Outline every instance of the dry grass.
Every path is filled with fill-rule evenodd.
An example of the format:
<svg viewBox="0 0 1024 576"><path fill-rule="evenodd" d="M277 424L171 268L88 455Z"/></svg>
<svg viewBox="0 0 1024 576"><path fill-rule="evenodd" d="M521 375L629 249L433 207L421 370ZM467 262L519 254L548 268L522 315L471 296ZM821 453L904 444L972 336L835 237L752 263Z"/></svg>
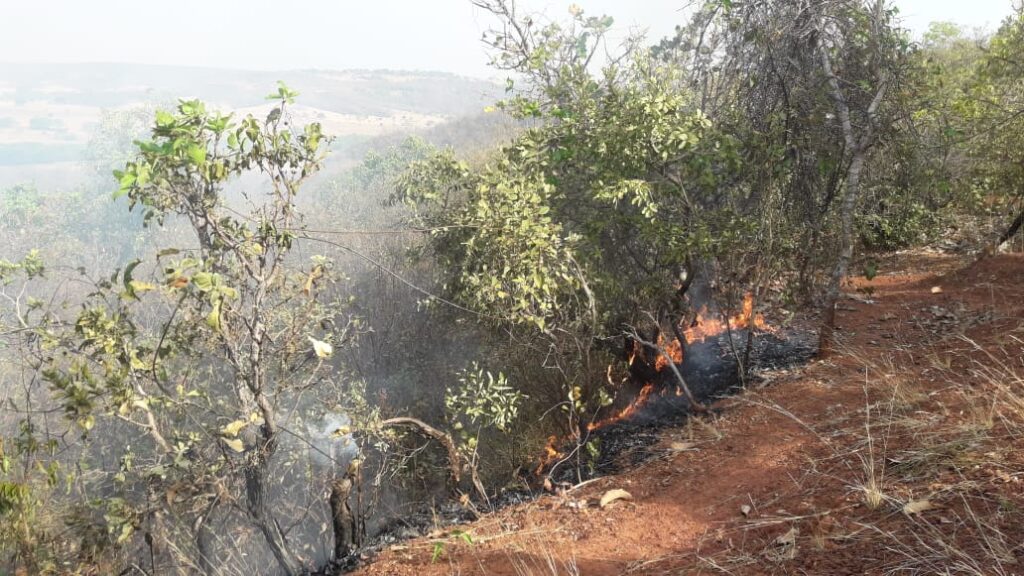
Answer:
<svg viewBox="0 0 1024 576"><path fill-rule="evenodd" d="M885 567L885 574L897 575L940 574L944 575L1007 576L1014 573L1011 569L1017 563L1005 535L975 512L967 499L961 495L962 512L940 524L923 518L915 521L913 529L902 533L888 532L872 527L886 542L885 546L897 559Z"/></svg>
<svg viewBox="0 0 1024 576"><path fill-rule="evenodd" d="M1012 334L1004 347L988 347L962 336L963 345L951 350L947 341L925 357L924 369L904 360L870 358L847 351L861 367L863 398L861 409L829 421L830 427L803 420L788 409L749 393L738 401L785 415L821 440L831 454L811 468L808 493L789 495L831 509L817 516L793 518L786 526L800 527L799 555L841 556L868 572L895 575L1009 575L1022 573L1023 542L1018 528L1024 519L1024 341ZM770 545L776 529L755 543L729 544L712 555L697 557L701 573L745 574L765 564L755 548ZM845 486L856 502L852 508L826 502L837 485ZM730 534L761 526L749 521L744 526L730 528Z"/></svg>
<svg viewBox="0 0 1024 576"><path fill-rule="evenodd" d="M1024 431L1024 367L1019 350L986 348L963 336L971 349L938 355L943 361L931 363L931 394L908 390L898 378L884 377L865 385L865 398L889 396L888 410L875 410L885 404L866 402L862 449L855 451L864 477L857 483L867 507L877 513L860 521L864 537L880 536L894 559L882 567L885 574L1014 574L1022 544L1015 544L997 527L1005 521L998 509L989 502L1005 493L981 473L992 470L1005 472L1014 468L1012 439L1019 439ZM882 367L865 363L865 373L895 374L892 365ZM925 511L918 512L909 507L908 502L925 503ZM932 507L942 512L928 512Z"/></svg>
<svg viewBox="0 0 1024 576"><path fill-rule="evenodd" d="M581 576L574 556L560 562L552 549L550 540L544 539L537 539L523 546L518 546L514 549L505 551L510 566L514 569L517 576Z"/></svg>

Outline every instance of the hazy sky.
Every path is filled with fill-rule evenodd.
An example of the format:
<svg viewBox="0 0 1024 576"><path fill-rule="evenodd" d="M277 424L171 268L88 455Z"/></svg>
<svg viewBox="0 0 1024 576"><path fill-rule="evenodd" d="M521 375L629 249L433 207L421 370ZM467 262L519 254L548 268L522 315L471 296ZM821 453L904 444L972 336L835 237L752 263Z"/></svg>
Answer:
<svg viewBox="0 0 1024 576"><path fill-rule="evenodd" d="M321 68L325 69L376 68L436 70L478 76L492 76L479 38L493 20L464 0L11 0L4 3L0 17L0 62L127 62L257 69ZM1011 0L897 0L907 26L919 34L933 20L948 20L993 29L1011 10ZM646 29L651 39L668 35L682 18L681 9L694 0L574 0L590 14L611 14L619 24ZM572 0L519 0L524 8L546 12L551 18L563 18Z"/></svg>

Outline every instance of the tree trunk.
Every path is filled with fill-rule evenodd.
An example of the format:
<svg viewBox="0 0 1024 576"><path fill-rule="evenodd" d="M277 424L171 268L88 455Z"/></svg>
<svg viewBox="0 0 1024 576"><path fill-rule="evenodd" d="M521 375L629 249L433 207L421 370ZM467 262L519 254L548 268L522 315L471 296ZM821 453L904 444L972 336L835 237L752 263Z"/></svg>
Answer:
<svg viewBox="0 0 1024 576"><path fill-rule="evenodd" d="M996 248L1007 242L1014 237L1021 228L1024 223L1024 210L1021 210L1008 228L1000 237L996 244Z"/></svg>
<svg viewBox="0 0 1024 576"><path fill-rule="evenodd" d="M349 503L349 497L353 487L353 478L349 473L345 476L332 482L330 493L329 502L332 514L332 524L334 532L334 560L339 561L347 557L351 552L356 533L356 522Z"/></svg>
<svg viewBox="0 0 1024 576"><path fill-rule="evenodd" d="M826 294L823 320L819 343L819 357L826 357L833 352L836 308L840 295L843 279L847 276L850 262L852 258L854 241L854 219L859 190L860 179L866 156L865 150L858 148L853 151L853 156L846 179L843 201L840 207L841 228L840 233L840 250L830 280Z"/></svg>
<svg viewBox="0 0 1024 576"><path fill-rule="evenodd" d="M217 537L213 529L215 511L219 508L216 499L205 511L195 524L194 528L197 552L199 573L205 576L213 576L215 572L215 560L216 556L215 545Z"/></svg>
<svg viewBox="0 0 1024 576"><path fill-rule="evenodd" d="M280 568L288 576L296 576L302 572L302 566L289 549L283 533L273 516L267 501L267 486L269 474L269 461L276 450L276 439L264 429L260 445L255 447L249 452L245 473L248 512L263 535Z"/></svg>
<svg viewBox="0 0 1024 576"><path fill-rule="evenodd" d="M833 351L836 307L840 294L841 285L848 272L849 264L852 258L854 238L854 218L859 192L860 180L867 153L876 137L877 113L888 91L890 70L880 70L874 95L865 112L867 121L858 139L851 117L849 104L843 92L840 81L833 68L827 44L820 47L821 64L841 127L846 150L851 156L850 166L846 174L844 194L840 209L841 226L839 254L826 293L824 315L819 342L819 356L826 357ZM876 0L873 10L874 18L881 19L884 8L884 0Z"/></svg>

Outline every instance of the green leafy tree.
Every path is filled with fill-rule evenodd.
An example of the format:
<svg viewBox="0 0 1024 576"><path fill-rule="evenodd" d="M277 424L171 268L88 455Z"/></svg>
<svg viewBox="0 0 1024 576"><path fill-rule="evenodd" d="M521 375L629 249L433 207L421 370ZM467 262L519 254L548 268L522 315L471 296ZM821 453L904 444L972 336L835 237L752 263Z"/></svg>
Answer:
<svg viewBox="0 0 1024 576"><path fill-rule="evenodd" d="M274 500L284 494L290 459L281 451L285 430L300 429L306 415L302 396L324 390L330 383L332 347L345 341L347 324L335 325L343 309L322 290L332 276L331 262L319 256L304 264L291 255L301 223L294 203L303 183L319 170L328 146L319 124L292 126L287 109L297 94L283 85L270 97L278 102L264 120L249 116L240 120L208 111L201 101L182 100L174 112L157 111L151 139L139 142L137 155L116 172L120 192L150 225L180 218L193 235L159 251L151 268L137 261L101 284L77 317L72 334L57 336L44 374L68 417L86 433L108 433L114 427L135 427L149 438L143 446L127 447L115 480L125 497L106 501L109 528L123 544L144 528L152 555L192 553L184 560L208 574L215 570L217 526L239 514L262 534L272 555L286 574L299 574L303 563L286 539L281 526L288 507ZM233 198L225 192L230 183L250 173L265 179L264 188ZM189 523L168 520L191 516ZM152 277L140 276L141 270L152 270Z"/></svg>
<svg viewBox="0 0 1024 576"><path fill-rule="evenodd" d="M996 241L997 245L1006 242L1018 233L1024 223L1024 209L1020 205L1024 192L1024 156L1020 144L1020 135L1024 125L1024 59L1021 55L1024 48L1024 8L1018 7L1012 15L1006 19L991 40L978 68L976 85L969 98L964 99L968 114L974 125L974 132L969 143L972 156L976 162L975 178L978 186L990 204L1000 208L1016 204L1015 213Z"/></svg>
<svg viewBox="0 0 1024 576"><path fill-rule="evenodd" d="M496 106L533 126L482 163L470 163L445 150L413 165L397 184L398 197L416 208L416 226L433 230L428 249L448 273L443 283L447 293L497 329L509 331L525 348L534 350L561 379L557 402L564 409L567 432L586 443L585 424L610 402L601 376L618 349L610 342L623 337L625 327L647 322L647 310L658 310L657 320L677 304L679 276L696 256L724 252L744 240L744 217L735 210L740 199L725 192L722 175L739 160L735 140L717 131L681 87L679 71L654 60L633 41L608 62L599 57L612 19L588 16L574 8L569 22L544 24L517 13L512 2L478 2L498 17L502 27L488 34L497 67L514 73L508 98Z"/></svg>
<svg viewBox="0 0 1024 576"><path fill-rule="evenodd" d="M39 414L34 413L31 351L37 347L34 336L35 328L46 321L48 315L41 301L27 295L36 289L45 275L45 267L36 250L15 261L0 259L0 326L0 352L6 360L0 368L0 388L5 411L0 421L0 551L11 556L0 560L0 571L9 560L36 573L52 572L56 566L54 551L60 547L52 519L60 514L47 505L47 500L59 493L63 472L53 458L59 446L56 439L42 434ZM12 414L25 414L20 420L11 419Z"/></svg>

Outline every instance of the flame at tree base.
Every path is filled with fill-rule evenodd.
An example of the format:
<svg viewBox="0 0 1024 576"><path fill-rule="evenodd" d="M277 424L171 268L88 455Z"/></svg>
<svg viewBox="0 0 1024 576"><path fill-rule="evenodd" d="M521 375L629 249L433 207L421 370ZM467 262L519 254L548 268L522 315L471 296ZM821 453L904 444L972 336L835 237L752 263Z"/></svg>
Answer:
<svg viewBox="0 0 1024 576"><path fill-rule="evenodd" d="M562 458L563 454L556 448L559 441L557 436L553 435L548 437L547 443L545 447L545 452L542 458L541 458L538 466L534 473L537 476L542 475L545 468L549 466L553 462Z"/></svg>
<svg viewBox="0 0 1024 576"><path fill-rule="evenodd" d="M702 307L689 327L681 332L687 345L702 343L720 336L734 330L752 329L765 332L774 332L773 328L766 322L762 314L754 312L753 297L749 293L745 295L741 311L723 320L710 314L706 306ZM588 424L587 431L593 431L611 424L627 420L643 409L653 397L670 395L670 388L666 388L656 395L654 383L648 382L640 390L631 403L614 414L598 421ZM669 365L669 359L678 366L684 362L684 346L676 337L666 344L664 336L659 334L657 344L666 354L658 352L654 362L654 370L661 374ZM637 359L646 361L644 349L638 342L634 342L632 351L627 364L631 367ZM676 397L683 396L681 388L675 387L671 389Z"/></svg>
<svg viewBox="0 0 1024 576"><path fill-rule="evenodd" d="M725 320L710 314L706 306L702 306L691 326L684 331L684 337L688 344L703 342L709 338L716 338L732 330L741 330L749 328L767 332L774 332L773 328L767 323L761 313L755 313L753 309L753 297L749 293L745 295L741 311Z"/></svg>
<svg viewBox="0 0 1024 576"><path fill-rule="evenodd" d="M682 331L686 345L702 343L732 331L749 329L772 333L776 332L765 320L762 314L754 312L752 294L746 294L744 299L741 311L734 315L723 319L712 315L706 306L702 307L689 327ZM653 398L671 396L682 397L684 392L677 386L666 386L658 393L655 382L646 382L640 389L636 396L628 405L611 415L588 424L585 430L592 432L613 424L629 420L644 409ZM669 366L669 358L677 366L683 364L685 345L676 338L666 343L664 336L659 334L656 345L665 353L656 352L653 364L654 370L660 374ZM555 436L550 436L545 447L545 452L536 470L536 475L540 476L550 464L565 457L558 449L559 439ZM632 367L637 360L648 362L647 351L635 340L626 365ZM613 367L609 365L608 372L610 382Z"/></svg>

